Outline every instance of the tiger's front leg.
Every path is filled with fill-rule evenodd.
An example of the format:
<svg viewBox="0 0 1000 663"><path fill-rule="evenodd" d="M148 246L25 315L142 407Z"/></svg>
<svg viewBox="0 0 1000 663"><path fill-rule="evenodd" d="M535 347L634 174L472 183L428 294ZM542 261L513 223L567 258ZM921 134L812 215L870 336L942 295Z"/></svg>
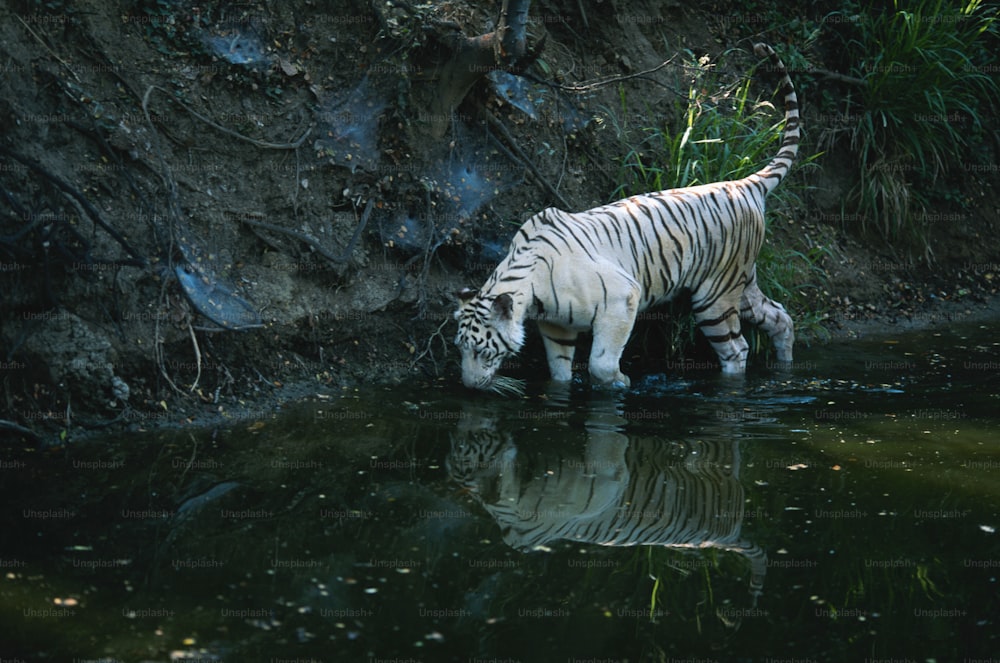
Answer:
<svg viewBox="0 0 1000 663"><path fill-rule="evenodd" d="M569 382L572 378L572 364L574 360L578 331L543 321L539 319L538 327L541 334L546 352L552 380L560 382Z"/></svg>
<svg viewBox="0 0 1000 663"><path fill-rule="evenodd" d="M593 329L593 343L590 357L589 370L593 381L600 385L630 387L630 380L620 369L621 356L634 326L640 302L640 288L634 280L621 274L619 278L601 278L606 282L602 284L603 297L597 309Z"/></svg>

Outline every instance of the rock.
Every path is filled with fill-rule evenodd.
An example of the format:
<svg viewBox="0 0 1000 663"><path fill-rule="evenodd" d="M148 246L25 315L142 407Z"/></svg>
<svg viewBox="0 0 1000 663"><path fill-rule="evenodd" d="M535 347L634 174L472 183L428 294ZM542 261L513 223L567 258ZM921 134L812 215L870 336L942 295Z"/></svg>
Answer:
<svg viewBox="0 0 1000 663"><path fill-rule="evenodd" d="M40 317L37 326L24 343L23 349L34 365L47 368L52 382L65 391L72 403L85 406L89 409L101 411L118 401L123 403L127 400L129 392L128 385L115 375L118 357L110 341L103 332L69 311L53 311Z"/></svg>

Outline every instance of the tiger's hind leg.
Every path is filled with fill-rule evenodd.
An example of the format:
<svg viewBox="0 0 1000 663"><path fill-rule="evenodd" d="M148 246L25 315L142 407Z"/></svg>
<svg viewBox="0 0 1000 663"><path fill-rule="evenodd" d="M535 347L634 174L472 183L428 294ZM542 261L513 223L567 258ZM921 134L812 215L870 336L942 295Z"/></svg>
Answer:
<svg viewBox="0 0 1000 663"><path fill-rule="evenodd" d="M752 324L756 325L768 335L776 351L778 362L791 362L793 357L794 331L794 323L782 305L766 297L758 287L754 271L750 282L742 294L740 305L740 314L741 318Z"/></svg>
<svg viewBox="0 0 1000 663"><path fill-rule="evenodd" d="M539 320L538 325L545 348L550 370L551 379L558 382L569 382L572 378L572 365L576 347L577 331Z"/></svg>
<svg viewBox="0 0 1000 663"><path fill-rule="evenodd" d="M703 304L697 293L692 298L694 316L698 327L709 341L719 358L723 373L732 374L740 374L745 372L746 363L749 347L741 332L740 318L737 308L738 299L733 292L719 297L707 304Z"/></svg>

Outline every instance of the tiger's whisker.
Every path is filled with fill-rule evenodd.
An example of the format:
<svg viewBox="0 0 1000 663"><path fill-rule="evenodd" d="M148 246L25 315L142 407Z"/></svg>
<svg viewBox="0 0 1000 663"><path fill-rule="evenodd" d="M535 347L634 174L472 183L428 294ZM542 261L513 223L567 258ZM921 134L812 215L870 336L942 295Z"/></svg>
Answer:
<svg viewBox="0 0 1000 663"><path fill-rule="evenodd" d="M504 396L523 396L525 393L525 381L519 379L502 376L496 376L488 389L494 393Z"/></svg>

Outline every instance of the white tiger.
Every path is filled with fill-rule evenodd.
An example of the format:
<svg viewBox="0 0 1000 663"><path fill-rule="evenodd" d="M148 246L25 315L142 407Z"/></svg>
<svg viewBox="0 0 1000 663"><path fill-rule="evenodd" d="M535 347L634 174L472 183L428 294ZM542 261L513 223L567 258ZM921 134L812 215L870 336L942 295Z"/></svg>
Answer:
<svg viewBox="0 0 1000 663"><path fill-rule="evenodd" d="M793 322L782 306L766 297L757 286L755 262L764 238L765 197L787 174L797 153L800 133L797 97L785 67L769 45L757 44L754 52L768 59L780 75L785 107L785 122L781 149L766 167L743 179L640 195L579 213L569 213L551 207L533 216L518 230L505 257L479 291L461 290L456 342L462 354L462 382L469 388L501 390L494 378L504 358L518 352L524 343L524 320L536 318L545 345L551 376L556 381L570 381L577 335L591 329L594 337L588 367L594 383L629 387L630 381L620 369L620 359L639 312L690 291L695 320L717 353L724 373L744 373L749 346L741 333L741 318L767 332L780 362L791 362L794 339Z"/></svg>

